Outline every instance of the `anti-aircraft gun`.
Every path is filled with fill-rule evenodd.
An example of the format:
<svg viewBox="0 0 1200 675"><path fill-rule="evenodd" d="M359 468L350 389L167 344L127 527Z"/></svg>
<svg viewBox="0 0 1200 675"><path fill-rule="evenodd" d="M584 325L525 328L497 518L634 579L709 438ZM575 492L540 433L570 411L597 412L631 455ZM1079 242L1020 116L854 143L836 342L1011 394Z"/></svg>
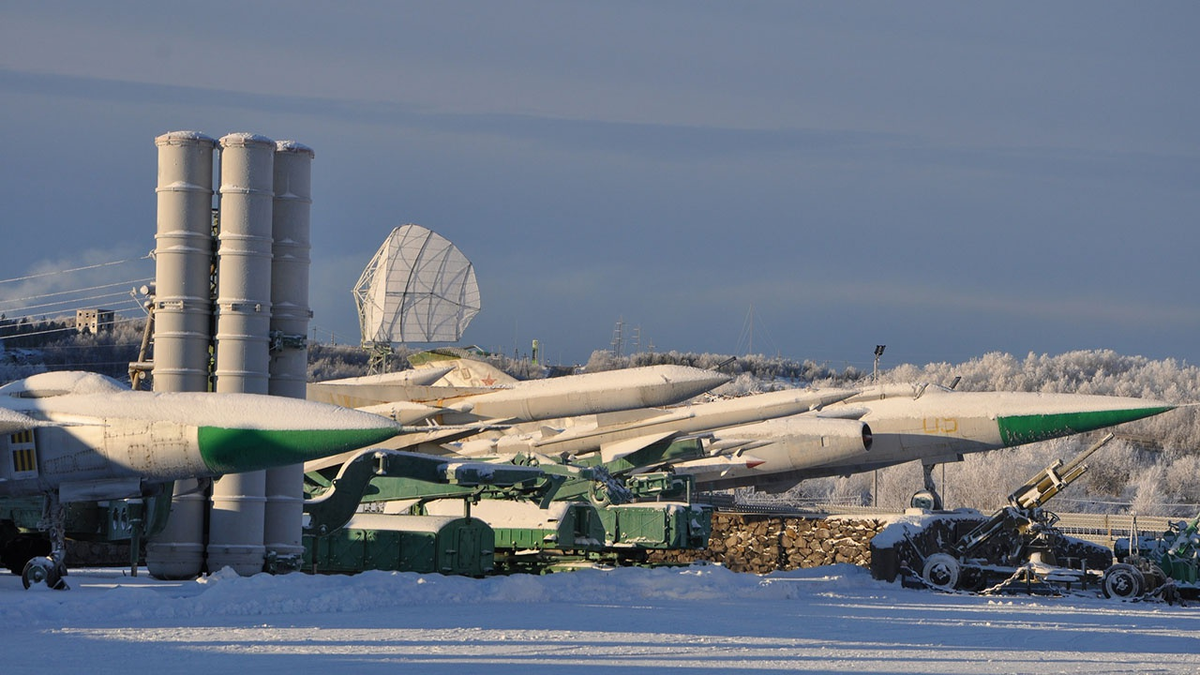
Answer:
<svg viewBox="0 0 1200 675"><path fill-rule="evenodd" d="M1032 584L1085 583L1096 575L1085 567L1078 569L1059 566L1058 553L1064 549L1064 537L1056 527L1058 516L1041 508L1052 498L1088 471L1085 460L1111 440L1114 435L1110 433L1065 465L1058 459L1008 496L1008 504L953 543L924 558L920 575L925 585L944 590L959 589L973 591L983 590L993 580L1004 582L1021 580L1028 589Z"/></svg>
<svg viewBox="0 0 1200 675"><path fill-rule="evenodd" d="M1170 523L1165 533L1138 536L1135 531L1131 537L1118 539L1113 547L1117 562L1105 571L1101 587L1105 597L1123 599L1153 596L1172 602L1185 598L1193 599L1200 596L1200 514L1190 522L1178 521Z"/></svg>

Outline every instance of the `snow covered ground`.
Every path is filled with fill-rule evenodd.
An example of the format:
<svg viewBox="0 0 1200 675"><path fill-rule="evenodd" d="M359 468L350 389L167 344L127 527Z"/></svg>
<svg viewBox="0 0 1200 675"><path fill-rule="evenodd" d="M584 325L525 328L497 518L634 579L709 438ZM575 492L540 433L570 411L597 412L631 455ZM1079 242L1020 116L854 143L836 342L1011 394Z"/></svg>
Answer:
<svg viewBox="0 0 1200 675"><path fill-rule="evenodd" d="M717 566L665 569L629 569L475 579L374 571L355 576L263 575L241 579L227 570L199 581L164 582L109 569L75 570L68 578L72 591L24 590L18 575L0 576L0 672L130 673L163 672L181 675L233 672L451 673L620 672L654 673L771 671L905 673L1200 673L1200 606L1116 602L1093 597L985 597L941 594L875 581L864 568L842 565L764 576L734 573Z"/></svg>

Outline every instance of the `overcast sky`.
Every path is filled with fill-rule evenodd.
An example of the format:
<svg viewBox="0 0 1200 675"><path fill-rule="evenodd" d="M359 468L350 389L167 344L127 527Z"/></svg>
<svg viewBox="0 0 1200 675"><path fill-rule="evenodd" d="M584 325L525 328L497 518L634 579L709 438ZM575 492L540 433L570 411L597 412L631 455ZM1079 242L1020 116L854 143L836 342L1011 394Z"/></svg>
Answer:
<svg viewBox="0 0 1200 675"><path fill-rule="evenodd" d="M1200 363L1200 229L1200 6L1190 2L957 3L659 2L207 2L170 11L157 2L0 2L0 197L5 263L0 278L141 256L155 246L156 135L186 128L217 137L241 130L304 143L315 149L311 299L319 340L358 341L351 287L391 228L414 221L453 241L475 265L484 305L462 341L512 353L539 339L549 362L580 362L609 345L617 319L654 349L742 353L751 347L745 319L754 306L753 351L870 367L874 345L889 345L882 365L963 360L992 351L1050 353L1093 348ZM113 282L153 274L153 262L117 266ZM0 285L0 300L33 293L31 283Z"/></svg>

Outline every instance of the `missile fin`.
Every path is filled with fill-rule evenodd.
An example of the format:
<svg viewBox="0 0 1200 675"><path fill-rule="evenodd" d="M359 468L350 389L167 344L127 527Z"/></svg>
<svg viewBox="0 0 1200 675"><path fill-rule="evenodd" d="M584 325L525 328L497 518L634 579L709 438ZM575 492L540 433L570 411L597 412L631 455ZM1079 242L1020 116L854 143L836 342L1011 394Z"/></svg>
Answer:
<svg viewBox="0 0 1200 675"><path fill-rule="evenodd" d="M673 438L679 433L673 431L654 434L612 443L601 446L601 458L604 463L610 462L633 453L655 443Z"/></svg>

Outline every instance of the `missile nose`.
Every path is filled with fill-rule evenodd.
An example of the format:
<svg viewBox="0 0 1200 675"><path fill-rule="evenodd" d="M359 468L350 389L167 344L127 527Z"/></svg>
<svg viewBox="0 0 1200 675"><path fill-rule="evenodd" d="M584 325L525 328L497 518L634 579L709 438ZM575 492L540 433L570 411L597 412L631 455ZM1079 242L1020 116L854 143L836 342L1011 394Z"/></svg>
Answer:
<svg viewBox="0 0 1200 675"><path fill-rule="evenodd" d="M674 404L694 397L709 391L732 380L730 376L713 371L687 366L654 366L652 370L645 373L647 387L643 388L640 398L641 406L650 407Z"/></svg>
<svg viewBox="0 0 1200 675"><path fill-rule="evenodd" d="M400 424L380 416L353 410L337 408L336 413L327 411L320 415L309 415L293 420L285 420L286 424L262 425L255 428L207 426L198 427L198 444L204 463L217 474L239 473L295 464L361 448L399 435L403 428Z"/></svg>
<svg viewBox="0 0 1200 675"><path fill-rule="evenodd" d="M661 369L660 375L665 382L678 386L683 385L694 387L705 386L704 391L724 384L732 380L731 376L711 370L707 370L688 366L672 366Z"/></svg>

